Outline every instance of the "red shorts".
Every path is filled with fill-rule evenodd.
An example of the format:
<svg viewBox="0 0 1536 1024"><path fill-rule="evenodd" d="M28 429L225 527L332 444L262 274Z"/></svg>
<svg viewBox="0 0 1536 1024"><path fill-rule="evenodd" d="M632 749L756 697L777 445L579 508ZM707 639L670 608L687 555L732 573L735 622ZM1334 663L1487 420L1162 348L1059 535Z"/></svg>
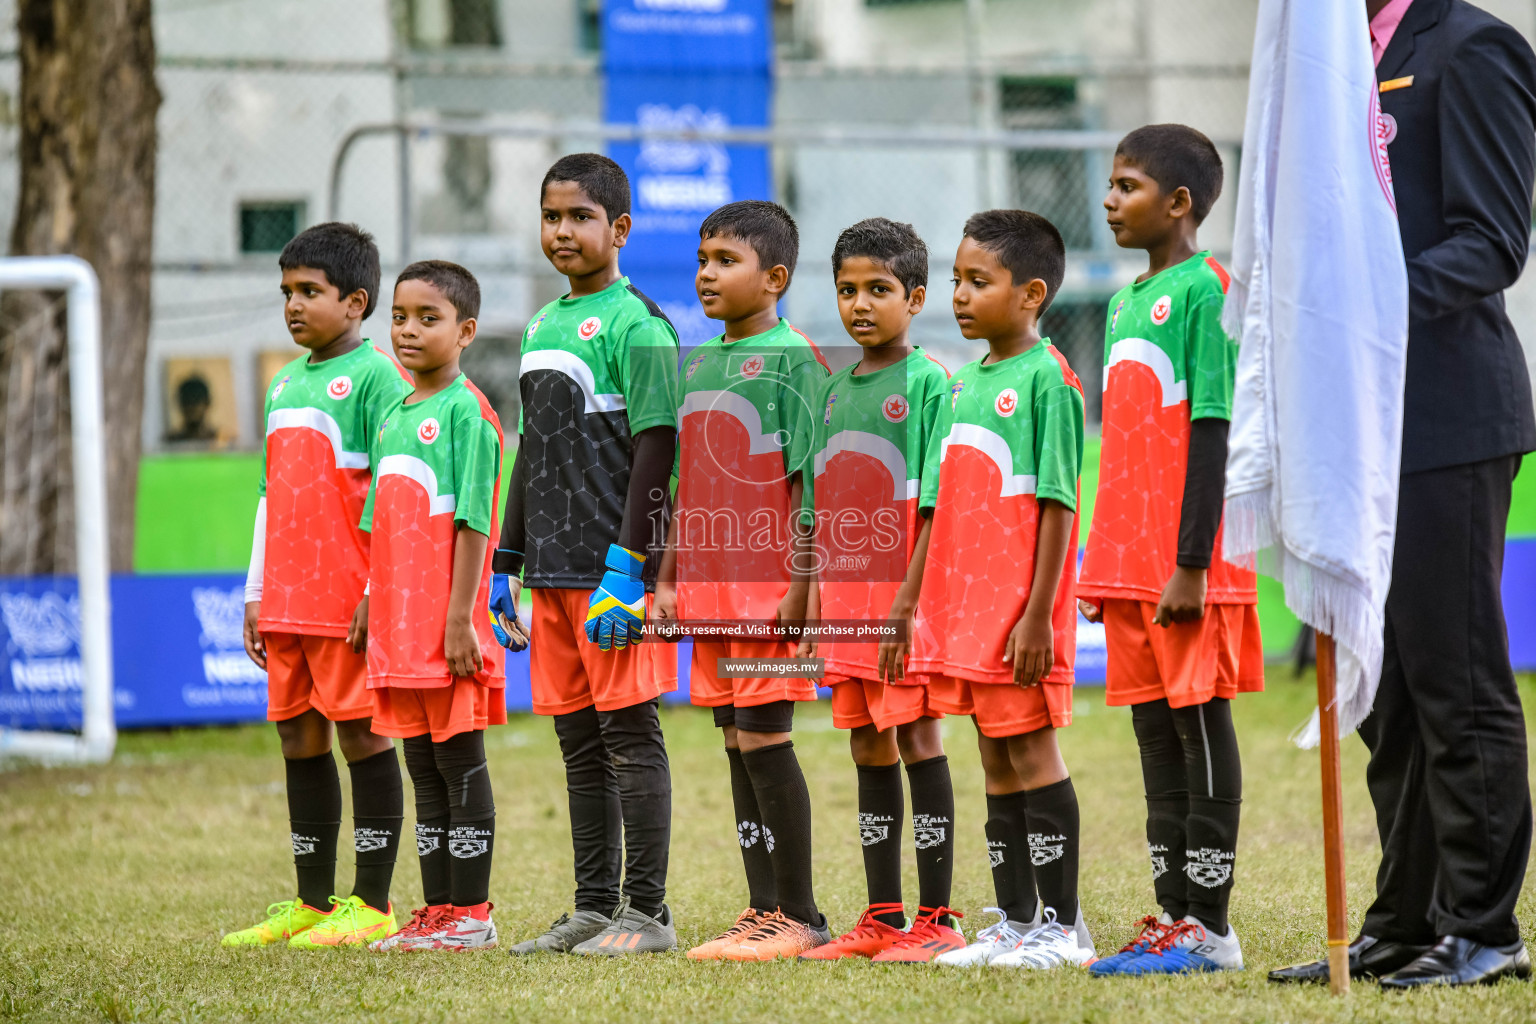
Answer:
<svg viewBox="0 0 1536 1024"><path fill-rule="evenodd" d="M948 676L933 677L929 685L929 705L943 713L972 716L981 734L994 738L1002 738L1030 733L1047 727L1065 727L1072 722L1073 685L1069 683L1042 683L1028 688L1012 684L980 683Z"/></svg>
<svg viewBox="0 0 1536 1024"><path fill-rule="evenodd" d="M530 631L530 674L533 711L543 715L567 714L593 705L601 712L635 706L677 689L676 646L654 640L605 652L585 636L585 622L592 590L533 589ZM652 598L647 594L647 609Z"/></svg>
<svg viewBox="0 0 1536 1024"><path fill-rule="evenodd" d="M373 704L366 687L366 653L355 652L346 638L272 632L262 634L267 653L268 721L279 721L294 718L312 708L331 721L347 721L367 718L373 714Z"/></svg>
<svg viewBox="0 0 1536 1024"><path fill-rule="evenodd" d="M752 707L785 700L812 701L817 699L815 681L804 677L771 677L719 678L718 659L788 658L793 656L795 645L783 640L744 641L740 640L706 640L694 639L690 679L690 702L696 706L714 707L723 706Z"/></svg>
<svg viewBox="0 0 1536 1024"><path fill-rule="evenodd" d="M1209 605L1201 619L1164 628L1153 624L1156 603L1123 599L1105 599L1103 605L1108 661L1106 680L1106 703L1111 706L1132 705L1165 698L1174 709L1205 703L1214 697L1231 698L1239 693L1264 690L1264 658L1256 605Z"/></svg>
<svg viewBox="0 0 1536 1024"><path fill-rule="evenodd" d="M831 701L833 722L837 728L850 729L873 725L882 732L893 727L908 724L924 717L943 718L943 713L930 706L928 685L889 684L879 680L839 677L830 682L832 693Z"/></svg>
<svg viewBox="0 0 1536 1024"><path fill-rule="evenodd" d="M505 724L507 720L505 689L485 686L467 677L458 677L448 686L421 688L382 687L371 690L374 704L372 731L378 735L401 738L410 738L430 734L432 742L442 742L462 732L483 731L491 725Z"/></svg>

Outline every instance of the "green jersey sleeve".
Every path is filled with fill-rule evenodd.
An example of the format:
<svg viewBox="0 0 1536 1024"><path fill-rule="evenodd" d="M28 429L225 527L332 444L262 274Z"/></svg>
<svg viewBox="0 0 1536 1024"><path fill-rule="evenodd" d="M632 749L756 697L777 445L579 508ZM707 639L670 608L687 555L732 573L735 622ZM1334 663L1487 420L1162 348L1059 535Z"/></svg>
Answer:
<svg viewBox="0 0 1536 1024"><path fill-rule="evenodd" d="M947 377L934 373L928 380L919 413L918 434L919 449L915 461L919 471L920 495L926 495L931 474L937 484L937 474L929 471L930 465L937 466L938 449L945 435L941 430L941 424L946 410L949 406L949 382ZM931 507L927 502L920 500L920 507Z"/></svg>
<svg viewBox="0 0 1536 1024"><path fill-rule="evenodd" d="M677 411L680 403L677 336L670 323L660 316L643 316L626 330L616 351L613 371L624 395L631 437L654 426L677 426Z"/></svg>
<svg viewBox="0 0 1536 1024"><path fill-rule="evenodd" d="M813 525L815 517L814 485L816 458L825 449L829 439L829 426L824 423L832 383L829 377L820 382L811 401L809 438L804 471L802 475L802 497L801 508L803 521Z"/></svg>
<svg viewBox="0 0 1536 1024"><path fill-rule="evenodd" d="M466 404L457 414L453 443L453 492L455 496L454 522L491 537L495 513L495 495L500 473L501 451L495 427Z"/></svg>
<svg viewBox="0 0 1536 1024"><path fill-rule="evenodd" d="M1209 286L1191 289L1187 304L1185 349L1187 361L1186 372L1191 420L1205 418L1231 419L1238 345L1226 334L1220 323L1225 296L1213 281Z"/></svg>
<svg viewBox="0 0 1536 1024"><path fill-rule="evenodd" d="M937 390L941 398L938 404L938 415L924 453L921 474L919 512L930 512L935 508L939 489L939 482L943 443L953 425L953 397L950 387L942 387ZM925 415L928 408L925 402Z"/></svg>
<svg viewBox="0 0 1536 1024"><path fill-rule="evenodd" d="M366 432L370 471L376 467L375 449L379 429L396 404L412 392L413 386L400 375L392 361L387 363L379 362L365 383L363 422Z"/></svg>
<svg viewBox="0 0 1536 1024"><path fill-rule="evenodd" d="M377 489L377 479L375 475L370 481L369 488L359 523L359 529L366 533L371 533L371 529ZM373 453L375 445L370 444L370 464L374 462Z"/></svg>
<svg viewBox="0 0 1536 1024"><path fill-rule="evenodd" d="M788 365L779 390L778 406L780 411L779 421L788 438L783 450L786 479L799 471L803 481L812 474L813 467L811 462L815 396L819 394L828 377L827 371L808 347L786 349Z"/></svg>
<svg viewBox="0 0 1536 1024"><path fill-rule="evenodd" d="M1076 510L1078 485L1081 470L1084 434L1084 411L1083 396L1078 389L1064 383L1044 388L1037 396L1034 407L1036 484L1036 498L1056 501L1070 509Z"/></svg>
<svg viewBox="0 0 1536 1024"><path fill-rule="evenodd" d="M261 424L262 435L260 440L261 448L260 473L258 484L258 491L259 497L265 497L267 493L267 451L268 447L266 433L268 420L271 413L271 386L269 382L267 394L264 400Z"/></svg>

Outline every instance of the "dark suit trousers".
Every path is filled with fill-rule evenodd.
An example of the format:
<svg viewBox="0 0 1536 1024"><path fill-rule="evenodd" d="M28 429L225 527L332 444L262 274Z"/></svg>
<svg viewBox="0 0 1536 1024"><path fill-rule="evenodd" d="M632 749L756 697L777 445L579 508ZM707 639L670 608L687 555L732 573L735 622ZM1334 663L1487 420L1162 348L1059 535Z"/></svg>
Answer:
<svg viewBox="0 0 1536 1024"><path fill-rule="evenodd" d="M1500 588L1511 486L1521 458L1508 457L1402 475L1393 574L1386 606L1385 653L1381 683L1372 713L1358 730L1371 753L1367 776L1383 853L1377 876L1377 898L1365 917L1362 933L1390 940L1427 945L1448 934L1491 944L1508 944L1520 938L1513 910L1524 878L1532 834L1525 721L1510 661Z"/></svg>

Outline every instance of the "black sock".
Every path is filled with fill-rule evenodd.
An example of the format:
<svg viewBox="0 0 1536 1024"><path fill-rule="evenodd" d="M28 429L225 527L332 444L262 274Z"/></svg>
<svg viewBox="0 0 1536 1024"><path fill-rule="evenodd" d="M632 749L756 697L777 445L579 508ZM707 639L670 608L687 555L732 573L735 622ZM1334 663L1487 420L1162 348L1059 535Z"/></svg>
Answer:
<svg viewBox="0 0 1536 1024"><path fill-rule="evenodd" d="M625 856L623 890L633 909L652 917L660 914L665 901L670 849L671 807L671 786L670 769L658 712L659 701L654 699L627 708L598 712L604 741L617 776L622 814Z"/></svg>
<svg viewBox="0 0 1536 1024"><path fill-rule="evenodd" d="M1188 913L1218 934L1225 935L1228 929L1228 908L1233 882L1242 790L1241 762L1228 699L1214 698L1207 703L1173 710L1173 716L1184 746L1187 784L1190 793L1185 870Z"/></svg>
<svg viewBox="0 0 1536 1024"><path fill-rule="evenodd" d="M1140 753L1147 809L1146 835L1156 900L1164 912L1176 921L1188 913L1185 866L1186 840L1186 820L1190 814L1183 744L1165 698L1132 706L1133 723Z"/></svg>
<svg viewBox="0 0 1536 1024"><path fill-rule="evenodd" d="M611 916L620 897L623 850L622 814L617 775L603 740L597 710L592 706L553 719L565 766L576 886L575 909Z"/></svg>
<svg viewBox="0 0 1536 1024"><path fill-rule="evenodd" d="M811 925L819 925L822 920L813 895L811 817L808 787L794 750L793 741L786 742L741 753L751 779L764 823L764 838L771 856L780 909L786 916Z"/></svg>
<svg viewBox="0 0 1536 1024"><path fill-rule="evenodd" d="M390 885L396 861L404 811L403 788L398 758L392 746L376 754L349 764L354 816L354 845L356 853L356 877L353 893L371 907L388 914Z"/></svg>
<svg viewBox="0 0 1536 1024"><path fill-rule="evenodd" d="M328 752L311 758L285 759L291 838L300 900L313 908L329 911L329 898L335 893L335 863L342 808L342 796L338 771L332 754Z"/></svg>
<svg viewBox="0 0 1536 1024"><path fill-rule="evenodd" d="M858 784L858 823L866 878L868 901L871 907L882 906L895 908L875 914L877 920L896 928L905 927L901 873L901 838L903 829L904 803L900 768L896 763L886 766L856 765Z"/></svg>
<svg viewBox="0 0 1536 1024"><path fill-rule="evenodd" d="M1025 792L1030 856L1043 906L1054 909L1058 923L1069 929L1074 927L1078 910L1079 826L1079 809L1072 780L1068 778L1056 783Z"/></svg>
<svg viewBox="0 0 1536 1024"><path fill-rule="evenodd" d="M954 797L947 756L940 756L906 765L910 785L920 910L932 910L950 905L954 856ZM944 914L936 923L953 927L953 919Z"/></svg>
<svg viewBox="0 0 1536 1024"><path fill-rule="evenodd" d="M448 848L449 811L447 785L437 768L430 735L405 738L403 745L406 764L413 784L416 816L415 836L423 887L424 902L430 907L450 903L450 856Z"/></svg>
<svg viewBox="0 0 1536 1024"><path fill-rule="evenodd" d="M984 825L997 907L1006 913L1009 920L1026 924L1034 918L1038 902L1034 872L1030 857L1025 794L1017 793L987 796L988 818Z"/></svg>
<svg viewBox="0 0 1536 1024"><path fill-rule="evenodd" d="M726 748L730 770L737 840L740 846L748 886L750 907L765 913L771 913L778 908L778 896L774 878L772 860L763 836L763 821L755 793L740 750L735 748Z"/></svg>
<svg viewBox="0 0 1536 1024"><path fill-rule="evenodd" d="M484 751L483 732L475 730L457 734L445 741L432 744L438 770L447 784L449 804L450 902L455 907L475 906L487 902L495 835L495 808Z"/></svg>

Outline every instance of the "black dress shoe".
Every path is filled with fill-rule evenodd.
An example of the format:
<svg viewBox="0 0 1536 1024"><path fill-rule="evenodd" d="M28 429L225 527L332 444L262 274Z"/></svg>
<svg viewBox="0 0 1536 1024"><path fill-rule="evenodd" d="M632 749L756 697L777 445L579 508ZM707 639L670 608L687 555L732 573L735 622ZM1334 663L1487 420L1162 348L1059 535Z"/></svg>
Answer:
<svg viewBox="0 0 1536 1024"><path fill-rule="evenodd" d="M1457 936L1446 936L1434 947L1400 970L1381 978L1380 984L1383 989L1405 989L1428 985L1447 985L1456 986L1493 983L1506 976L1527 980L1532 976L1531 959L1522 941L1506 946L1490 946Z"/></svg>
<svg viewBox="0 0 1536 1024"><path fill-rule="evenodd" d="M1348 950L1350 976L1354 979L1379 977L1407 966L1432 948L1428 946L1407 944L1361 935L1351 943ZM1324 959L1274 970L1267 975L1270 981L1280 983L1327 983L1330 979L1329 961Z"/></svg>

